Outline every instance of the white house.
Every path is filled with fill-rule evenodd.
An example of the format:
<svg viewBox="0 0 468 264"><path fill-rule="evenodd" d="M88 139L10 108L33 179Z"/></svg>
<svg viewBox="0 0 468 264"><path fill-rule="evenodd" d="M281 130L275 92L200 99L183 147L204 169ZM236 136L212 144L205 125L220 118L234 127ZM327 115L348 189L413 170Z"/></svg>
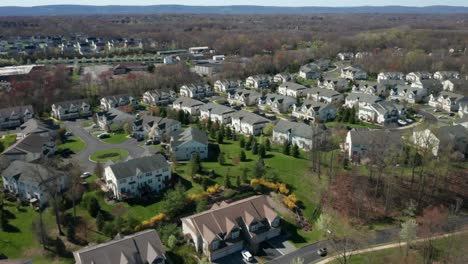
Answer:
<svg viewBox="0 0 468 264"><path fill-rule="evenodd" d="M296 145L300 148L304 150L311 150L313 147L313 139L314 129L313 127L303 123L293 122L282 120L280 120L273 129L272 141L281 144L287 142L292 145Z"/></svg>
<svg viewBox="0 0 468 264"><path fill-rule="evenodd" d="M258 100L258 107L261 109L266 111L269 107L273 112L280 113L285 113L289 111L292 107L293 104L296 103L296 99L292 97L276 94L268 94L264 96L261 96Z"/></svg>
<svg viewBox="0 0 468 264"><path fill-rule="evenodd" d="M411 83L418 83L422 81L423 80L431 79L432 78L432 74L426 71L420 71L416 72L411 72L407 74L405 78L406 80L407 81Z"/></svg>
<svg viewBox="0 0 468 264"><path fill-rule="evenodd" d="M227 98L230 105L251 106L256 105L261 95L259 92L253 90L247 89L237 89L237 90L229 92L228 94L228 98Z"/></svg>
<svg viewBox="0 0 468 264"><path fill-rule="evenodd" d="M349 81L345 79L339 78L325 78L322 80L318 80L317 83L318 88L334 90L340 92L347 90L349 87Z"/></svg>
<svg viewBox="0 0 468 264"><path fill-rule="evenodd" d="M336 113L337 111L336 107L331 104L327 104L314 101L306 100L303 102L294 104L293 107L292 116L306 120L314 121L317 120L324 122L332 120L336 117Z"/></svg>
<svg viewBox="0 0 468 264"><path fill-rule="evenodd" d="M468 99L464 99L466 100L463 100L459 102L458 113L460 117L463 117L468 116Z"/></svg>
<svg viewBox="0 0 468 264"><path fill-rule="evenodd" d="M304 86L293 82L285 82L278 86L277 92L278 94L292 97L297 98L306 96L305 92L306 92L307 87Z"/></svg>
<svg viewBox="0 0 468 264"><path fill-rule="evenodd" d="M249 76L246 80L246 87L251 88L260 89L269 87L271 81L271 77L268 75L256 75L252 76Z"/></svg>
<svg viewBox="0 0 468 264"><path fill-rule="evenodd" d="M0 128L3 129L8 129L17 127L31 119L34 115L34 113L33 109L31 105L28 105L24 106L20 106L0 109Z"/></svg>
<svg viewBox="0 0 468 264"><path fill-rule="evenodd" d="M348 60L352 60L354 57L354 53L350 52L341 52L337 54L337 58L342 61Z"/></svg>
<svg viewBox="0 0 468 264"><path fill-rule="evenodd" d="M206 159L208 156L208 138L205 132L199 129L190 127L188 128L177 132L172 134L171 137L169 147L170 147L170 151L174 156L176 160L190 160L193 155L196 154L202 159Z"/></svg>
<svg viewBox="0 0 468 264"><path fill-rule="evenodd" d="M321 67L317 64L313 62L308 64L307 64L300 67L299 76L300 77L304 79L320 79L322 75L322 71Z"/></svg>
<svg viewBox="0 0 468 264"><path fill-rule="evenodd" d="M269 200L266 195L260 195L229 203L223 202L213 205L210 210L182 218L182 231L184 235L195 248L196 251L200 251L207 257L209 261L213 261L237 252L245 248L255 254L260 248L260 243L272 238L279 236L281 232L281 220L278 214L273 210Z"/></svg>
<svg viewBox="0 0 468 264"><path fill-rule="evenodd" d="M384 84L379 83L363 81L357 81L352 87L351 92L354 93L362 93L380 96L384 95L386 92L386 88Z"/></svg>
<svg viewBox="0 0 468 264"><path fill-rule="evenodd" d="M48 203L48 191L55 189L59 192L65 189L68 178L63 172L56 171L52 169L49 169L40 164L31 163L20 160L15 160L1 173L3 181L3 188L7 191L16 194L21 200L33 203L37 202L41 205Z"/></svg>
<svg viewBox="0 0 468 264"><path fill-rule="evenodd" d="M109 111L96 113L97 124L102 130L109 131L115 131L120 130L124 128L125 124L132 125L136 118L136 116L127 113L114 108L109 109Z"/></svg>
<svg viewBox="0 0 468 264"><path fill-rule="evenodd" d="M152 140L157 140L161 141L167 136L168 136L172 133L181 129L181 123L176 120L168 118L163 118L155 116L147 115L137 116L133 124L133 136L138 139L146 138Z"/></svg>
<svg viewBox="0 0 468 264"><path fill-rule="evenodd" d="M294 76L288 73L279 73L275 75L273 79L273 82L277 84L282 84L282 83L294 81Z"/></svg>
<svg viewBox="0 0 468 264"><path fill-rule="evenodd" d="M186 97L180 97L175 100L172 105L172 108L179 111L184 111L184 112L195 116L200 115L200 109L204 104L203 102L193 99Z"/></svg>
<svg viewBox="0 0 468 264"><path fill-rule="evenodd" d="M205 84L188 84L180 87L180 96L185 97L200 99L214 95L213 94L212 89L209 85Z"/></svg>
<svg viewBox="0 0 468 264"><path fill-rule="evenodd" d="M465 155L468 154L468 129L461 125L456 125L454 126L445 126L433 128L429 128L422 130L413 132L411 139L415 144L422 148L426 148L430 149L433 155L438 156L442 150L447 154L456 151L460 152Z"/></svg>
<svg viewBox="0 0 468 264"><path fill-rule="evenodd" d="M262 134L264 127L272 121L253 113L246 111L242 110L237 112L231 116L231 125L234 131L244 134L257 136Z"/></svg>
<svg viewBox="0 0 468 264"><path fill-rule="evenodd" d="M173 90L168 92L157 90L149 90L151 91L147 91L143 94L142 101L142 102L148 105L154 106L161 105L167 105L169 104L177 98L176 94Z"/></svg>
<svg viewBox="0 0 468 264"><path fill-rule="evenodd" d="M397 100L401 102L406 102L412 104L423 102L425 100L427 93L425 89L423 88L414 87L407 85L401 86L403 85L398 85L390 90L390 93L388 99L391 100Z"/></svg>
<svg viewBox="0 0 468 264"><path fill-rule="evenodd" d="M459 109L459 104L463 99L464 101L464 96L459 94L454 93L447 91L442 91L438 96L434 96L432 93L429 97L429 101L428 104L433 107L442 109L448 112L457 112Z"/></svg>
<svg viewBox="0 0 468 264"><path fill-rule="evenodd" d="M84 100L76 100L72 101L69 101L57 103L54 103L51 108L51 115L56 119L61 120L65 120L74 119L82 117L88 117L92 115L91 108L88 102Z"/></svg>
<svg viewBox="0 0 468 264"><path fill-rule="evenodd" d="M171 172L170 165L162 154L156 154L156 155L137 158L107 166L104 170L104 176L106 185L114 197L116 199L120 200L135 197L142 197L147 195L151 195L155 193L159 193L168 186L171 179Z"/></svg>
<svg viewBox="0 0 468 264"><path fill-rule="evenodd" d="M449 79L442 81L443 89L443 90L453 92L462 90L467 87L468 87L468 80L464 79Z"/></svg>
<svg viewBox="0 0 468 264"><path fill-rule="evenodd" d="M438 71L434 73L433 78L437 80L444 81L442 80L453 79L459 79L460 77L460 73L457 71Z"/></svg>
<svg viewBox="0 0 468 264"><path fill-rule="evenodd" d="M329 103L341 102L343 99L343 95L337 91L326 89L315 88L311 88L306 91L307 95L307 99L320 102Z"/></svg>
<svg viewBox="0 0 468 264"><path fill-rule="evenodd" d="M117 95L113 96L109 96L101 98L100 102L101 104L101 109L105 111L109 111L111 109L120 107L125 106L133 106L133 107L137 106L138 102L136 98L132 96L126 95Z"/></svg>
<svg viewBox="0 0 468 264"><path fill-rule="evenodd" d="M377 78L377 82L381 83L382 82L388 80L403 80L405 79L405 75L401 72L382 72L378 74Z"/></svg>
<svg viewBox="0 0 468 264"><path fill-rule="evenodd" d="M347 66L349 67L342 68L341 71L341 78L352 80L363 80L367 79L367 74L364 70L359 67Z"/></svg>
<svg viewBox="0 0 468 264"><path fill-rule="evenodd" d="M201 119L211 120L214 123L225 124L229 124L231 121L231 115L237 112L233 109L229 107L215 103L210 102L200 107L200 115Z"/></svg>
<svg viewBox="0 0 468 264"><path fill-rule="evenodd" d="M358 118L363 121L376 123L380 124L384 124L397 121L398 118L406 113L406 109L402 106L398 104L388 101L382 101L369 105L363 106L358 108Z"/></svg>
<svg viewBox="0 0 468 264"><path fill-rule="evenodd" d="M403 145L402 142L402 135L400 131L381 130L357 129L352 129L354 130L348 131L345 142L343 145L343 149L347 154L349 160L357 162L361 161L369 157L369 155L373 155L373 149L378 149L379 152L386 151L391 151L394 149L401 149Z"/></svg>
<svg viewBox="0 0 468 264"><path fill-rule="evenodd" d="M243 87L243 84L241 80L217 80L214 84L214 91L220 93L227 93L229 92Z"/></svg>
<svg viewBox="0 0 468 264"><path fill-rule="evenodd" d="M374 95L370 94L358 93L350 93L346 98L343 107L349 108L356 107L362 107L364 106L373 104L383 100L381 97Z"/></svg>

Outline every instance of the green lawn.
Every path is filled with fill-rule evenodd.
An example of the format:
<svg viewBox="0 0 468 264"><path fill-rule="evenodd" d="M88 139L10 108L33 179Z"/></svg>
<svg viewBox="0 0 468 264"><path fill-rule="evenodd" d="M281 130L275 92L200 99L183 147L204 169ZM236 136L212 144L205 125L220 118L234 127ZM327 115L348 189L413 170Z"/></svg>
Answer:
<svg viewBox="0 0 468 264"><path fill-rule="evenodd" d="M86 148L86 143L78 137L72 136L73 137L69 137L63 144L57 146L57 150L61 151L62 150L67 149L71 150L75 152L78 152Z"/></svg>
<svg viewBox="0 0 468 264"><path fill-rule="evenodd" d="M118 132L114 133L109 133L110 137L109 138L101 139L101 141L112 144L120 144L128 140L127 135L126 133L122 132Z"/></svg>
<svg viewBox="0 0 468 264"><path fill-rule="evenodd" d="M5 149L7 148L16 142L16 134L10 134L8 135L4 135L4 136L0 138L0 143L3 144L3 145Z"/></svg>
<svg viewBox="0 0 468 264"><path fill-rule="evenodd" d="M90 160L94 161L95 162L106 162L110 160L111 161L119 161L124 159L128 157L129 154L128 151L120 149L107 149L109 150L104 150L95 152L95 153L90 156Z"/></svg>
<svg viewBox="0 0 468 264"><path fill-rule="evenodd" d="M337 122L328 122L324 124L328 127L332 127L343 126L353 128L365 128L376 129L380 129L383 127L378 125L362 122L356 124Z"/></svg>

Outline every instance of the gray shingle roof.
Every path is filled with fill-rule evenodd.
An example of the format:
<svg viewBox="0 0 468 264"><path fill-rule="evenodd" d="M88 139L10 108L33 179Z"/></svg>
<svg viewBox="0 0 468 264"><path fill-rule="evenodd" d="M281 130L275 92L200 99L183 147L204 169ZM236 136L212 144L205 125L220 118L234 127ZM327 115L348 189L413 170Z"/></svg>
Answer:
<svg viewBox="0 0 468 264"><path fill-rule="evenodd" d="M205 104L202 102L191 98L185 97L178 97L173 103L174 105L179 104L183 105L181 106L190 107L199 106Z"/></svg>
<svg viewBox="0 0 468 264"><path fill-rule="evenodd" d="M375 95L362 93L351 93L345 98L348 100L357 100L360 102L364 102L369 103L371 104L382 100L380 97Z"/></svg>
<svg viewBox="0 0 468 264"><path fill-rule="evenodd" d="M222 115L235 112L235 110L229 107L215 103L210 102L200 107L200 111L211 111L212 114L221 115Z"/></svg>
<svg viewBox="0 0 468 264"><path fill-rule="evenodd" d="M191 127L188 128L182 131L175 132L175 133L171 135L171 148L174 148L185 143L190 141L194 141L207 145L208 143L208 138L205 132L199 129Z"/></svg>
<svg viewBox="0 0 468 264"><path fill-rule="evenodd" d="M164 156L160 154L157 154L153 156L143 157L137 158L115 164L109 166L112 171L117 179L123 179L137 174L137 171L142 172L140 173L150 172L164 168L168 168L169 165Z"/></svg>
<svg viewBox="0 0 468 264"><path fill-rule="evenodd" d="M308 88L304 86L297 83L291 82L286 82L282 84L279 87L285 88L291 90L304 90Z"/></svg>
<svg viewBox="0 0 468 264"><path fill-rule="evenodd" d="M308 125L303 123L293 122L282 120L280 120L273 129L273 131L280 133L291 133L293 137L298 137L302 138L311 139L313 138L313 129L312 127Z"/></svg>
<svg viewBox="0 0 468 264"><path fill-rule="evenodd" d="M152 263L156 263L156 259L161 258L165 259L165 251L160 239L156 231L153 229L151 230L146 230L120 239L116 239L111 241L94 246L88 247L74 252L74 257L77 264L115 264L122 263L129 264Z"/></svg>
<svg viewBox="0 0 468 264"><path fill-rule="evenodd" d="M231 116L234 119L242 119L240 120L244 123L247 123L251 125L271 122L271 121L263 117L253 113L246 111L242 110L235 113Z"/></svg>
<svg viewBox="0 0 468 264"><path fill-rule="evenodd" d="M33 183L37 184L41 182L46 181L52 178L52 176L44 166L39 164L31 163L19 160L15 160L0 174L6 178L16 177L16 181L24 183Z"/></svg>

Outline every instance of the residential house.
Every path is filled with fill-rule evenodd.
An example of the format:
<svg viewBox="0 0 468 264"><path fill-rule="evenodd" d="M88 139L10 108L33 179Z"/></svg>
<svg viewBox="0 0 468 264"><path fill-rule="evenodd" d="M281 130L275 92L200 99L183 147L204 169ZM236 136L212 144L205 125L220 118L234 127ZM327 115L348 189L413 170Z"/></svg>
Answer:
<svg viewBox="0 0 468 264"><path fill-rule="evenodd" d="M279 144L284 144L282 143L287 142L292 145L296 145L300 148L307 151L313 149L313 135L315 131L313 127L303 123L293 122L282 120L280 120L273 129L272 141Z"/></svg>
<svg viewBox="0 0 468 264"><path fill-rule="evenodd" d="M153 90L149 90L151 91L147 91L143 94L142 101L142 102L148 105L155 106L162 105L164 106L169 104L174 101L177 97L176 93L172 91L166 92L167 91Z"/></svg>
<svg viewBox="0 0 468 264"><path fill-rule="evenodd" d="M363 93L373 95L381 96L385 95L386 91L386 87L383 84L379 83L363 81L357 81L352 87L351 93Z"/></svg>
<svg viewBox="0 0 468 264"><path fill-rule="evenodd" d="M381 153L384 151L392 151L402 149L403 145L402 135L400 131L380 130L371 130L363 128L364 129L355 129L348 131L345 142L343 146L343 150L347 153L348 159L355 162L362 162L368 158L369 158L369 155L375 155L375 151L379 151Z"/></svg>
<svg viewBox="0 0 468 264"><path fill-rule="evenodd" d="M268 75L255 75L253 76L249 76L246 80L246 87L251 88L259 89L268 88L270 84L271 80L271 77Z"/></svg>
<svg viewBox="0 0 468 264"><path fill-rule="evenodd" d="M341 92L346 91L349 87L349 81L345 79L339 78L323 78L323 80L318 80L317 83L318 88L327 89L336 91Z"/></svg>
<svg viewBox="0 0 468 264"><path fill-rule="evenodd" d="M65 120L76 119L82 117L88 117L92 115L91 107L86 100L74 100L72 101L67 101L58 103L54 103L51 108L51 114L55 119L60 120Z"/></svg>
<svg viewBox="0 0 468 264"><path fill-rule="evenodd" d="M455 119L453 122L454 125L461 125L466 128L468 129L468 115L466 115L460 118Z"/></svg>
<svg viewBox="0 0 468 264"><path fill-rule="evenodd" d="M383 100L380 96L372 95L374 94L360 93L354 93L355 92L348 94L348 95L345 100L343 107L349 108L356 107L362 107L374 104Z"/></svg>
<svg viewBox="0 0 468 264"><path fill-rule="evenodd" d="M405 79L405 75L401 72L382 72L378 74L377 78L377 82L380 83L387 80L403 80Z"/></svg>
<svg viewBox="0 0 468 264"><path fill-rule="evenodd" d="M343 100L343 95L338 92L333 90L316 88L311 88L306 91L307 95L307 99L309 99L315 101L327 103L332 103L339 102Z"/></svg>
<svg viewBox="0 0 468 264"><path fill-rule="evenodd" d="M228 101L230 105L250 106L255 105L257 104L258 100L261 96L261 94L260 93L253 90L245 89L237 89L234 91L232 91L228 93Z"/></svg>
<svg viewBox="0 0 468 264"><path fill-rule="evenodd" d="M449 79L459 79L460 77L460 73L457 71L438 71L434 73L433 78L437 80L441 81Z"/></svg>
<svg viewBox="0 0 468 264"><path fill-rule="evenodd" d="M36 119L32 118L20 126L20 130L17 134L16 142L7 148L1 155L5 156L9 161L18 160L29 162L48 157L54 154L56 149L55 142L55 138L56 134L54 130L56 127Z"/></svg>
<svg viewBox="0 0 468 264"><path fill-rule="evenodd" d="M144 263L153 264L165 264L167 259L163 245L157 233L154 229L149 229L126 236L117 235L114 239L104 243L85 247L77 251L73 252L74 259L76 264L120 263L131 264L140 264Z"/></svg>
<svg viewBox="0 0 468 264"><path fill-rule="evenodd" d="M307 87L304 86L293 82L285 82L278 86L277 92L278 94L292 97L297 98L304 97L306 96L305 92L306 92Z"/></svg>
<svg viewBox="0 0 468 264"><path fill-rule="evenodd" d="M464 99L466 100L462 100L459 102L458 113L460 117L468 116L468 99Z"/></svg>
<svg viewBox="0 0 468 264"><path fill-rule="evenodd" d="M272 121L253 113L246 111L242 110L237 112L231 116L231 125L234 130L238 133L257 136L262 134L264 127Z"/></svg>
<svg viewBox="0 0 468 264"><path fill-rule="evenodd" d="M449 79L442 81L443 89L445 91L455 92L455 91L459 92L468 89L468 80L464 79Z"/></svg>
<svg viewBox="0 0 468 264"><path fill-rule="evenodd" d="M363 106L358 108L358 118L363 121L381 124L384 124L397 121L398 119L406 113L406 109L401 105L388 101L381 101L370 105Z"/></svg>
<svg viewBox="0 0 468 264"><path fill-rule="evenodd" d="M8 129L15 128L26 122L32 118L33 118L34 114L34 113L33 109L31 105L28 105L24 106L19 106L7 108L0 109L0 129Z"/></svg>
<svg viewBox="0 0 468 264"><path fill-rule="evenodd" d="M269 111L270 110L277 113L286 113L291 109L293 104L296 103L296 99L292 97L276 94L268 94L264 96L261 96L258 100L258 107L263 110L265 111Z"/></svg>
<svg viewBox="0 0 468 264"><path fill-rule="evenodd" d="M205 60L198 60L194 66L191 70L200 76L212 76L222 71L223 67L223 61Z"/></svg>
<svg viewBox="0 0 468 264"><path fill-rule="evenodd" d="M291 82L295 80L294 76L288 73L279 73L275 75L273 79L273 82L277 84L281 84L287 82Z"/></svg>
<svg viewBox="0 0 468 264"><path fill-rule="evenodd" d="M350 52L341 52L337 54L337 58L342 61L348 60L352 60L354 57L354 53Z"/></svg>
<svg viewBox="0 0 468 264"><path fill-rule="evenodd" d="M184 111L184 112L194 116L200 115L200 108L205 104L202 102L191 98L185 97L179 97L173 102L172 107L174 109L180 111Z"/></svg>
<svg viewBox="0 0 468 264"><path fill-rule="evenodd" d="M433 79L425 79L427 80L423 80L417 83L412 83L411 85L412 87L421 88L425 90L426 92L426 94L437 94L442 91L443 91L443 86L441 82L441 81Z"/></svg>
<svg viewBox="0 0 468 264"><path fill-rule="evenodd" d="M364 58L372 56L372 53L370 52L357 52L354 57L357 60L364 59Z"/></svg>
<svg viewBox="0 0 468 264"><path fill-rule="evenodd" d="M367 79L367 74L364 70L359 67L355 66L347 66L349 67L342 68L341 71L341 78L352 80L363 80Z"/></svg>
<svg viewBox="0 0 468 264"><path fill-rule="evenodd" d="M312 79L320 79L322 76L322 68L317 64L313 62L308 64L307 64L300 67L299 76L300 77L307 80Z"/></svg>
<svg viewBox="0 0 468 264"><path fill-rule="evenodd" d="M231 120L231 115L237 111L235 110L230 107L215 103L210 102L200 107L200 115L201 119L210 120L214 123L223 124L229 124Z"/></svg>
<svg viewBox="0 0 468 264"><path fill-rule="evenodd" d="M180 89L180 96L198 99L202 99L206 97L209 97L213 95L212 89L209 85L205 84L190 84L186 85L183 85Z"/></svg>
<svg viewBox="0 0 468 264"><path fill-rule="evenodd" d="M405 78L406 80L407 81L411 83L419 83L423 80L431 79L432 78L432 74L428 72L424 71L420 71L416 72L411 72L407 74Z"/></svg>
<svg viewBox="0 0 468 264"><path fill-rule="evenodd" d="M59 192L65 189L67 180L65 173L48 168L40 164L31 163L21 160L13 160L5 170L1 172L3 183L3 187L6 191L17 195L22 201L26 201L43 205L47 204L49 195L52 187L58 192Z"/></svg>
<svg viewBox="0 0 468 264"><path fill-rule="evenodd" d="M171 135L170 143L169 145L170 151L178 161L183 160L190 160L193 155L196 154L202 159L208 158L208 138L206 132L196 128L190 127L184 130L181 130Z"/></svg>
<svg viewBox="0 0 468 264"><path fill-rule="evenodd" d="M168 163L163 155L158 153L158 154L150 156L146 156L125 161L107 166L104 170L104 176L106 185L112 194L114 198L120 200L135 197L141 197L155 193L159 193L168 186L171 176L170 164Z"/></svg>
<svg viewBox="0 0 468 264"><path fill-rule="evenodd" d="M268 197L264 195L251 197L231 203L221 202L223 203L213 205L211 209L197 214L182 218L182 227L183 233L195 247L196 251L201 251L211 261L215 260L239 251L245 248L254 253L258 251L261 243L269 239L279 236L281 232L281 220L278 214L273 210Z"/></svg>
<svg viewBox="0 0 468 264"><path fill-rule="evenodd" d="M116 95L114 96L109 96L101 98L100 102L101 104L101 109L104 111L108 111L111 109L120 107L125 106L129 106L136 107L138 104L137 100L135 97L128 95Z"/></svg>
<svg viewBox="0 0 468 264"><path fill-rule="evenodd" d="M442 109L448 112L457 112L459 109L459 104L464 98L464 96L462 95L447 91L442 91L438 96L434 96L432 93L429 97L429 101L428 104L433 107Z"/></svg>
<svg viewBox="0 0 468 264"><path fill-rule="evenodd" d="M136 118L135 116L114 108L110 108L108 112L100 112L96 113L96 117L98 126L103 130L108 131L115 131L120 130L124 128L125 124L132 125Z"/></svg>
<svg viewBox="0 0 468 264"><path fill-rule="evenodd" d="M217 80L214 85L214 88L215 92L222 93L227 93L238 89L243 88L243 84L241 80L230 80L224 79L226 80Z"/></svg>
<svg viewBox="0 0 468 264"><path fill-rule="evenodd" d="M304 100L304 102L294 104L293 107L292 116L306 120L314 121L318 120L322 122L331 121L329 120L334 120L336 116L337 110L335 106L331 104L327 104L319 102L308 100Z"/></svg>
<svg viewBox="0 0 468 264"><path fill-rule="evenodd" d="M423 130L413 132L412 139L413 143L414 143L422 148L429 148L434 156L438 156L442 152L448 154L457 151L464 155L468 155L468 129L461 125L457 125L453 126L445 126L432 128L428 128Z"/></svg>
<svg viewBox="0 0 468 264"><path fill-rule="evenodd" d="M176 120L168 118L164 118L150 115L145 115L141 116L137 116L133 124L133 136L138 139L142 139L146 138L152 140L160 141L174 132L181 129L181 123Z"/></svg>
<svg viewBox="0 0 468 264"><path fill-rule="evenodd" d="M400 102L406 102L412 104L419 103L424 101L427 94L426 95L426 90L423 88L414 87L407 85L403 85L405 86L397 86L394 88L390 90L390 93L388 99L391 100L396 100Z"/></svg>

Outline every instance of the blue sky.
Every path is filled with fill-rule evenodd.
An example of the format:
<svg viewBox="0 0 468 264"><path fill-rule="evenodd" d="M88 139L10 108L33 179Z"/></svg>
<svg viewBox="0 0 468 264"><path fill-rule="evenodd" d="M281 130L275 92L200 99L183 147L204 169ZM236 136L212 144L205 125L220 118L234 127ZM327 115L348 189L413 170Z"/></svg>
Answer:
<svg viewBox="0 0 468 264"><path fill-rule="evenodd" d="M20 1L16 0L0 0L0 6L35 6L40 5L63 4L103 5L146 5L169 4L200 5L259 5L282 6L342 6L371 5L375 6L390 5L418 6L439 5L468 6L468 0L363 0L359 1L353 0L271 0L171 0L113 0L35 0L24 0Z"/></svg>

